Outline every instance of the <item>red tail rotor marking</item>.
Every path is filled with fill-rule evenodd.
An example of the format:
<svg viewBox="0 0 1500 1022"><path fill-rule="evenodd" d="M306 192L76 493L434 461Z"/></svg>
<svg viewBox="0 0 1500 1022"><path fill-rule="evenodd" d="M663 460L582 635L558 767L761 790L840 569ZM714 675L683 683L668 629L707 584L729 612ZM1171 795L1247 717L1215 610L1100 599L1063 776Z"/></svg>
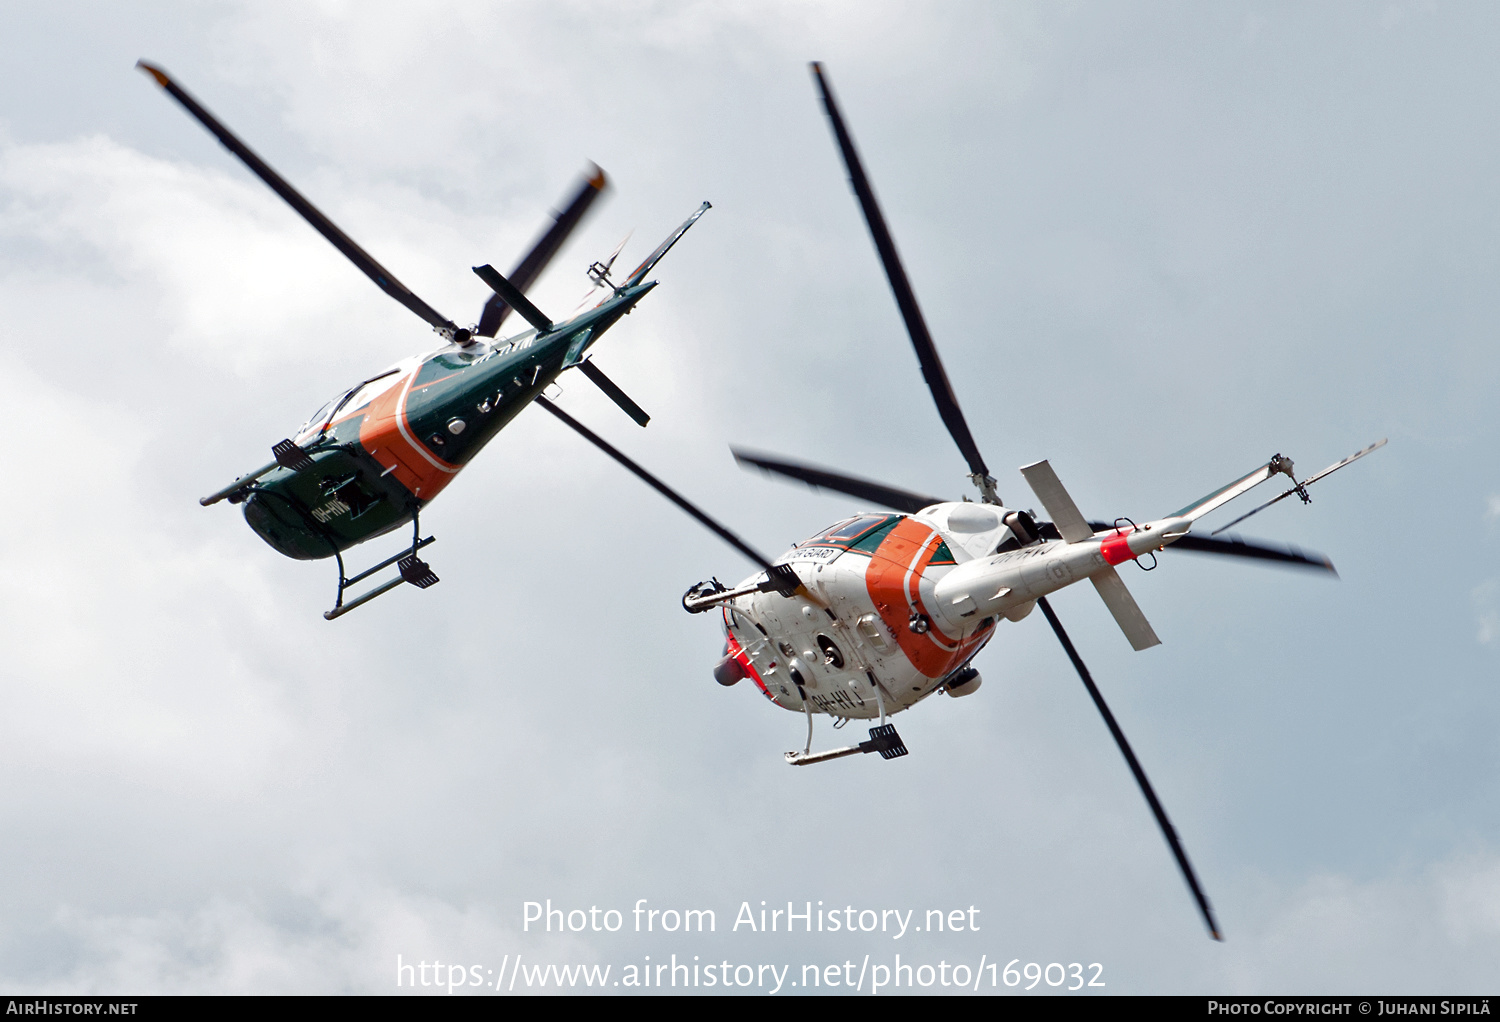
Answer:
<svg viewBox="0 0 1500 1022"><path fill-rule="evenodd" d="M1101 545L1101 554L1109 565L1117 565L1138 556L1130 550L1128 543L1128 535L1135 530L1127 525L1119 529L1116 533L1103 541Z"/></svg>

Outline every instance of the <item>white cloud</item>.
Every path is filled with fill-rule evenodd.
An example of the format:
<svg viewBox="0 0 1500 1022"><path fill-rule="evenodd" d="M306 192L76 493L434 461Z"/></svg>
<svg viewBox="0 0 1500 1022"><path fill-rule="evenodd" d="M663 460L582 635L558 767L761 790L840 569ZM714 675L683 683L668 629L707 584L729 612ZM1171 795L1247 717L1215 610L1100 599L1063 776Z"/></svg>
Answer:
<svg viewBox="0 0 1500 1022"><path fill-rule="evenodd" d="M45 933L46 940L65 946L72 968L47 975L0 975L8 990L29 992L195 994L252 994L270 992L314 994L410 992L428 994L447 992L430 968L413 980L403 973L401 990L396 985L397 955L403 963L444 963L443 977L464 993L471 964L496 967L502 959L489 957L491 950L515 945L516 929L475 906L461 907L347 878L314 890L288 891L256 903L216 896L194 909L136 915L91 913L71 908L60 909ZM546 950L563 962L590 961L590 951L565 937L549 940ZM450 977L447 964L462 966Z"/></svg>
<svg viewBox="0 0 1500 1022"><path fill-rule="evenodd" d="M123 295L140 292L155 301L136 304L136 312L168 327L173 345L200 365L222 364L243 373L293 355L314 337L341 338L378 329L385 308L371 299L373 289L324 241L263 186L232 167L212 171L150 157L107 138L98 137L51 144L10 143L0 149L1 233L36 252L8 285L13 289L61 270ZM99 338L131 336L131 326L102 318L68 324ZM375 238L390 250L390 238Z"/></svg>
<svg viewBox="0 0 1500 1022"><path fill-rule="evenodd" d="M603 21L588 4L359 8L329 3L194 9L175 38L149 10L123 42L52 24L53 72L95 97L130 89L131 118L60 102L30 121L55 133L0 141L0 408L9 498L0 505L0 959L12 990L386 991L395 954L487 961L510 950L605 959L619 946L516 943L520 900L737 904L741 898L853 899L906 908L979 904L992 930L922 952L1024 953L1108 962L1111 991L1342 989L1395 976L1427 989L1494 985L1495 875L1496 827L1477 807L1494 804L1488 650L1443 638L1477 611L1482 644L1500 637L1500 589L1460 581L1470 540L1441 531L1393 544L1389 508L1426 506L1425 480L1458 477L1494 449L1493 146L1471 126L1497 120L1485 81L1497 31L1437 8L1430 32L1368 37L1372 14L1262 11L1254 48L1207 8L1167 20L1043 7L637 4ZM662 265L662 287L600 347L607 370L655 416L644 432L579 382L564 403L772 552L844 515L848 502L737 474L725 445L767 446L930 493L960 491L963 467L933 412L806 76L805 60L826 57L967 416L997 477L1035 456L1055 457L1092 515L1171 507L1282 449L1343 452L1401 416L1449 445L1414 440L1340 476L1311 508L1266 513L1265 534L1329 553L1343 584L1170 554L1132 586L1166 643L1137 657L1087 590L1056 601L1187 842L1230 937L1210 946L1138 791L1041 621L1010 627L984 655L985 688L970 700L931 700L898 720L912 757L790 771L778 753L801 742L802 720L709 680L718 630L676 604L689 581L751 569L545 416L522 415L424 518L442 586L393 594L330 626L331 567L275 557L227 506L199 509L194 499L268 459L267 448L331 392L432 339L133 71L134 46L160 34L158 57L226 120L260 117L250 141L425 299L462 321L484 295L467 266L515 257L585 157L601 161L617 189L535 295L544 309L569 307L583 288L582 267L635 225L639 253L707 197L716 209ZM1469 336L1461 390L1451 387L1449 334ZM811 942L755 946L780 956L831 953Z"/></svg>

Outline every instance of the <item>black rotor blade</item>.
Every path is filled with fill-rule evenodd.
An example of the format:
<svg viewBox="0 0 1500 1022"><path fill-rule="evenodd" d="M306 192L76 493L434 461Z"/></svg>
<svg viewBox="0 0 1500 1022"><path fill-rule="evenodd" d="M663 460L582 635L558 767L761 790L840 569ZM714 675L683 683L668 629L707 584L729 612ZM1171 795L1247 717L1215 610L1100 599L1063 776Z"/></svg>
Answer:
<svg viewBox="0 0 1500 1022"><path fill-rule="evenodd" d="M748 558L759 565L774 577L777 571L769 560L628 457L544 397L537 396L534 401L551 413L633 473Z"/></svg>
<svg viewBox="0 0 1500 1022"><path fill-rule="evenodd" d="M136 66L150 75L157 83L247 166L386 293L434 327L452 332L458 332L456 325L417 297L323 214L159 68L139 60Z"/></svg>
<svg viewBox="0 0 1500 1022"><path fill-rule="evenodd" d="M554 212L555 222L536 241L530 250L506 277L519 291L524 292L529 289L583 218L589 208L605 189L607 181L603 171L594 164L581 181L572 197L560 212ZM498 294L492 296L485 304L475 332L479 336L494 337L512 308Z"/></svg>
<svg viewBox="0 0 1500 1022"><path fill-rule="evenodd" d="M1245 541L1234 537L1220 539L1190 535L1176 541L1167 549L1178 549L1195 552L1235 556L1327 571L1337 577L1338 573L1330 559L1323 555L1312 552L1305 552L1294 546L1276 546Z"/></svg>
<svg viewBox="0 0 1500 1022"><path fill-rule="evenodd" d="M1058 618L1044 596L1036 601L1060 641L1101 714L1128 764L1166 839L1203 916L1212 938L1217 941L1223 941L1217 922L1176 833L1128 742Z"/></svg>
<svg viewBox="0 0 1500 1022"><path fill-rule="evenodd" d="M514 308L541 333L549 332L553 326L552 320L539 310L512 282L501 276L488 264L471 268L508 306Z"/></svg>
<svg viewBox="0 0 1500 1022"><path fill-rule="evenodd" d="M924 376L942 419L974 474L988 477L987 468L968 427L927 327L870 184L820 63L814 62L811 66L853 187L913 344Z"/></svg>
<svg viewBox="0 0 1500 1022"><path fill-rule="evenodd" d="M908 513L916 513L929 506L943 502L943 498L925 496L875 482L808 465L750 453L736 448L730 448L736 460L742 466L751 466L801 481L816 489L828 489L900 511Z"/></svg>
<svg viewBox="0 0 1500 1022"><path fill-rule="evenodd" d="M1337 577L1337 572L1330 559L1321 554L1304 551L1293 545L1276 545L1243 540L1237 537L1221 539L1188 535L1172 543L1167 549L1241 557L1326 571ZM1088 525L1097 532L1113 529L1114 524L1092 521ZM1043 523L1044 528L1051 527L1049 523Z"/></svg>
<svg viewBox="0 0 1500 1022"><path fill-rule="evenodd" d="M651 417L601 370L594 362L592 358L587 358L578 364L579 370L636 423L644 429L649 423Z"/></svg>

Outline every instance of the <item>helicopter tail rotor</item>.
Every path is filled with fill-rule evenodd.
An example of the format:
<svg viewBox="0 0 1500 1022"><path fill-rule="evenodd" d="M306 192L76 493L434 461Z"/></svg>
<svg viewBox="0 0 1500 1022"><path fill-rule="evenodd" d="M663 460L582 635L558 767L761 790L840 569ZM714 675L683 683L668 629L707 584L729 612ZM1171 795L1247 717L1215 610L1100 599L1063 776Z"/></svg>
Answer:
<svg viewBox="0 0 1500 1022"><path fill-rule="evenodd" d="M587 275L594 285L589 295L584 298L584 303L600 288L607 288L617 293L624 289L614 284L609 275L615 262L632 235L633 231L625 235L606 259L592 263L587 270Z"/></svg>
<svg viewBox="0 0 1500 1022"><path fill-rule="evenodd" d="M1295 485L1290 489L1213 531L1210 535L1216 535L1243 521L1289 496L1296 493L1304 503L1311 503L1306 487L1387 444L1387 439L1383 438L1306 479L1299 483L1291 473L1289 461L1286 474L1293 479Z"/></svg>

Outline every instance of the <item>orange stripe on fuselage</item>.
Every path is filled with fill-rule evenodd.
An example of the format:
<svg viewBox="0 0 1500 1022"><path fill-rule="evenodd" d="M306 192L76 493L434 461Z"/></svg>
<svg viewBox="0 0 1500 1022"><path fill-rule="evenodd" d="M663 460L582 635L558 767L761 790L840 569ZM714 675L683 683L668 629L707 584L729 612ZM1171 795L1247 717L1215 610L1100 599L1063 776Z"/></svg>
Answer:
<svg viewBox="0 0 1500 1022"><path fill-rule="evenodd" d="M353 410L330 422L319 430L320 434L325 434L330 432L343 423L364 415L369 405L368 403Z"/></svg>
<svg viewBox="0 0 1500 1022"><path fill-rule="evenodd" d="M926 611L920 596L920 585L923 571L930 562L943 538L934 530L921 545L908 564L905 582L909 608L913 611L926 615ZM924 636L947 652L951 652L956 648L954 644L948 642L941 632L935 629L929 629Z"/></svg>
<svg viewBox="0 0 1500 1022"><path fill-rule="evenodd" d="M925 634L912 633L909 626L911 613L920 613L932 620L922 601L919 588L922 575L942 541L940 534L928 526L906 517L890 531L873 554L866 575L867 590L880 616L894 634L897 642L913 667L929 679L943 677L957 667L981 644L990 629L982 629L966 640L960 641L947 637L933 624Z"/></svg>
<svg viewBox="0 0 1500 1022"><path fill-rule="evenodd" d="M405 404L414 374L375 398L366 408L359 436L360 443L383 468L390 469L397 481L422 500L430 500L448 484L461 467L436 458L413 438L405 427Z"/></svg>

